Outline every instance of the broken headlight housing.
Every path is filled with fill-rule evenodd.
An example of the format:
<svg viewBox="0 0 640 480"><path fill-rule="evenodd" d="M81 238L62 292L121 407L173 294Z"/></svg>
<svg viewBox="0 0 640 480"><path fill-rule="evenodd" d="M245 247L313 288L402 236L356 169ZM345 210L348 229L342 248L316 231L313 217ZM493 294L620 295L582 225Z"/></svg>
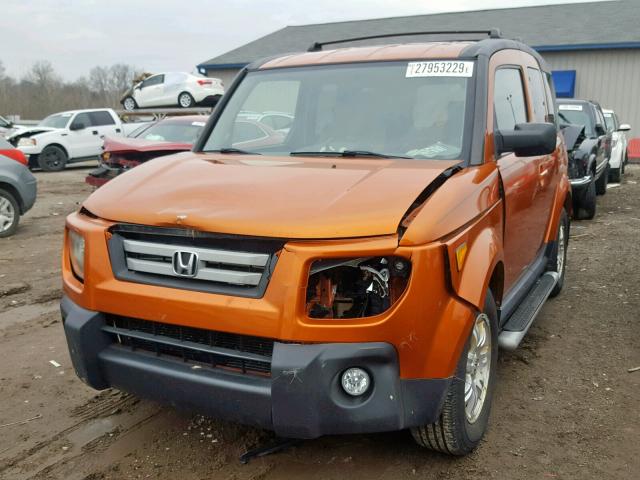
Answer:
<svg viewBox="0 0 640 480"><path fill-rule="evenodd" d="M389 309L400 297L406 288L411 272L411 264L408 259L397 256L387 256L383 257L366 257L347 259L331 259L314 261L311 265L306 292L306 313L311 318L336 319L344 319L368 317L378 315Z"/></svg>

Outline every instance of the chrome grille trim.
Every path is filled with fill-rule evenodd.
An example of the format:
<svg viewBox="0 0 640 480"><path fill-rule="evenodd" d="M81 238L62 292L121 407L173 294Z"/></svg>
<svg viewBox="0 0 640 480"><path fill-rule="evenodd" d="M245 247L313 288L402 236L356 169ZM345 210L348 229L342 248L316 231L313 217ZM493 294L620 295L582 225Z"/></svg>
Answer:
<svg viewBox="0 0 640 480"><path fill-rule="evenodd" d="M184 250L197 253L200 260L205 262L236 265L241 266L265 267L269 260L269 255L265 254L233 251L214 249L208 249L186 245L173 245L125 239L123 243L125 251L133 253L138 253L148 255L154 255L166 257L171 257L176 250Z"/></svg>

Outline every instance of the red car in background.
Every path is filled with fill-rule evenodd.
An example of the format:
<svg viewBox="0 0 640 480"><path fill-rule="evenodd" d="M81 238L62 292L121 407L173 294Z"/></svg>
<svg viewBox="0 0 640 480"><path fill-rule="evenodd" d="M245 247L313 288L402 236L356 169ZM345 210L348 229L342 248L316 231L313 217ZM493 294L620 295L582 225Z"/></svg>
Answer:
<svg viewBox="0 0 640 480"><path fill-rule="evenodd" d="M208 117L202 116L185 116L164 119L135 130L129 137L105 138L100 166L86 177L86 183L98 187L125 171L151 159L191 149L203 129ZM286 134L255 120L243 119L235 122L236 133L235 137L237 141L233 146L239 148L276 145L284 141Z"/></svg>
<svg viewBox="0 0 640 480"><path fill-rule="evenodd" d="M96 169L90 172L85 182L97 188L125 171L151 159L183 151L190 150L203 129L208 117L200 115L168 118L145 125L131 133L129 137L105 137L100 166Z"/></svg>
<svg viewBox="0 0 640 480"><path fill-rule="evenodd" d="M2 155L12 159L28 167L28 161L24 153L16 148L6 140L0 137L0 155Z"/></svg>

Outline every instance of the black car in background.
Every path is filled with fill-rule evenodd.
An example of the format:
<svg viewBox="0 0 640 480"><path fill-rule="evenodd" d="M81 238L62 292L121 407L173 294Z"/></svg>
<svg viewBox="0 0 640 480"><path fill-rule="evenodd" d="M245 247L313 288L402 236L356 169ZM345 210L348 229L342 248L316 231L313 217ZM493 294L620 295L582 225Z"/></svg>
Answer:
<svg viewBox="0 0 640 480"><path fill-rule="evenodd" d="M574 214L575 218L589 219L594 218L596 211L596 195L602 195L606 193L609 174L609 161L611 153L612 135L606 128L605 119L600 105L595 102L586 100L568 100L564 99L558 101L558 115L560 123L564 128L567 146L570 151L569 160L569 175L573 192Z"/></svg>

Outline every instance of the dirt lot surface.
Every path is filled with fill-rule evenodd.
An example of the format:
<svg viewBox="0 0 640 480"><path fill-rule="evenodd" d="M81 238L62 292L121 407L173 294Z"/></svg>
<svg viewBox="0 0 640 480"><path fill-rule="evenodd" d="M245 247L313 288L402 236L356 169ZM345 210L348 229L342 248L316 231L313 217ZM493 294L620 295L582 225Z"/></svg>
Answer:
<svg viewBox="0 0 640 480"><path fill-rule="evenodd" d="M573 222L567 276L563 293L545 306L521 348L513 353L501 353L498 390L495 397L489 433L479 449L467 458L449 458L418 448L407 432L361 436L328 437L302 443L284 452L241 465L237 458L246 450L272 438L270 433L179 412L115 391L94 392L77 379L71 367L57 306L60 295L59 257L64 219L91 192L83 182L86 168L51 174L37 174L40 190L36 207L25 217L16 236L0 241L0 479L112 479L147 478L198 479L334 479L352 478L385 479L433 478L560 479L640 479L640 370L629 374L628 369L640 366L640 167L633 167L620 186L616 186L600 199L595 221Z"/></svg>

